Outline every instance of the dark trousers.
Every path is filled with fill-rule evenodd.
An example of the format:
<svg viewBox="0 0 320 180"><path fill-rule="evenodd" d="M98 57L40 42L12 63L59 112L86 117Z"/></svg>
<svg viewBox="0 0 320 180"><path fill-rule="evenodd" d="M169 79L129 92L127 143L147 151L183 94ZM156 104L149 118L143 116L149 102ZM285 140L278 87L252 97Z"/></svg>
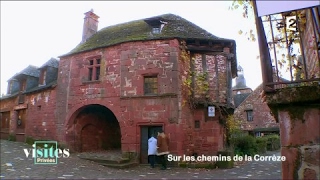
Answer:
<svg viewBox="0 0 320 180"><path fill-rule="evenodd" d="M151 167L154 168L155 166L156 159L156 155L148 155L148 159Z"/></svg>
<svg viewBox="0 0 320 180"><path fill-rule="evenodd" d="M167 167L167 162L166 155L160 155L159 158L159 160L162 166L162 169L166 169Z"/></svg>

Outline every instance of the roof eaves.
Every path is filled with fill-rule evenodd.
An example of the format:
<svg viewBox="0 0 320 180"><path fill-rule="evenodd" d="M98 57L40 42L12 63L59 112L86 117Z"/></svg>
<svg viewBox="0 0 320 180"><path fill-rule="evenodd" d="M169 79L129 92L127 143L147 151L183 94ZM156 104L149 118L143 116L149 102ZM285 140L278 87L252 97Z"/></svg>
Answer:
<svg viewBox="0 0 320 180"><path fill-rule="evenodd" d="M54 82L49 83L46 85L38 86L23 93L23 94L27 94L43 90L50 88L54 88L57 84L57 81L52 81Z"/></svg>

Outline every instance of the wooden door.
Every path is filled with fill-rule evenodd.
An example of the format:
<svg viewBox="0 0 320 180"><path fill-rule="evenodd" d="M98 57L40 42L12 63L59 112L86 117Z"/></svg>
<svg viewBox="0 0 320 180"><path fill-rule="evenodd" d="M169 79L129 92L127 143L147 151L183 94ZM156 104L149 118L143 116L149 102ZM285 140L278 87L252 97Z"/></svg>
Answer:
<svg viewBox="0 0 320 180"><path fill-rule="evenodd" d="M140 163L143 164L147 164L148 162L148 139L154 134L155 139L157 135L157 134L162 128L162 126L141 126L141 136L140 141L141 139L140 146Z"/></svg>
<svg viewBox="0 0 320 180"><path fill-rule="evenodd" d="M27 121L26 120L26 109L21 109L17 111L18 117L16 121L16 140L20 142L24 142L25 140L25 130Z"/></svg>

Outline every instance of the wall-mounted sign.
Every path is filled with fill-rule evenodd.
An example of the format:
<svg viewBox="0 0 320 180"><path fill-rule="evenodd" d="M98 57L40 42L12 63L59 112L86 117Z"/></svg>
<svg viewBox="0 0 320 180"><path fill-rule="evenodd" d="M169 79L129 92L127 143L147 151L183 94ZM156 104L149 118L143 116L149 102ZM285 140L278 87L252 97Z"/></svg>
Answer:
<svg viewBox="0 0 320 180"><path fill-rule="evenodd" d="M213 106L208 106L208 117L214 117L215 115L215 107Z"/></svg>

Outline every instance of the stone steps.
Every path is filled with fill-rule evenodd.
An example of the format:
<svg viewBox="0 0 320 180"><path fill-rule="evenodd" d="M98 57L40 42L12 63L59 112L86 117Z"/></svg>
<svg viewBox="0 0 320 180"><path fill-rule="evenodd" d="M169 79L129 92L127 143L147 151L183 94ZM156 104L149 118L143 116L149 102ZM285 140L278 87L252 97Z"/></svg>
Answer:
<svg viewBox="0 0 320 180"><path fill-rule="evenodd" d="M131 162L129 158L125 158L116 156L103 156L95 154L80 154L79 153L78 158L95 162L98 164L109 167L121 169L131 167L138 165L138 163L136 162Z"/></svg>
<svg viewBox="0 0 320 180"><path fill-rule="evenodd" d="M126 163L121 163L117 164L113 163L98 163L98 164L109 167L114 168L120 169L124 169L136 166L139 164L136 162L128 162Z"/></svg>

